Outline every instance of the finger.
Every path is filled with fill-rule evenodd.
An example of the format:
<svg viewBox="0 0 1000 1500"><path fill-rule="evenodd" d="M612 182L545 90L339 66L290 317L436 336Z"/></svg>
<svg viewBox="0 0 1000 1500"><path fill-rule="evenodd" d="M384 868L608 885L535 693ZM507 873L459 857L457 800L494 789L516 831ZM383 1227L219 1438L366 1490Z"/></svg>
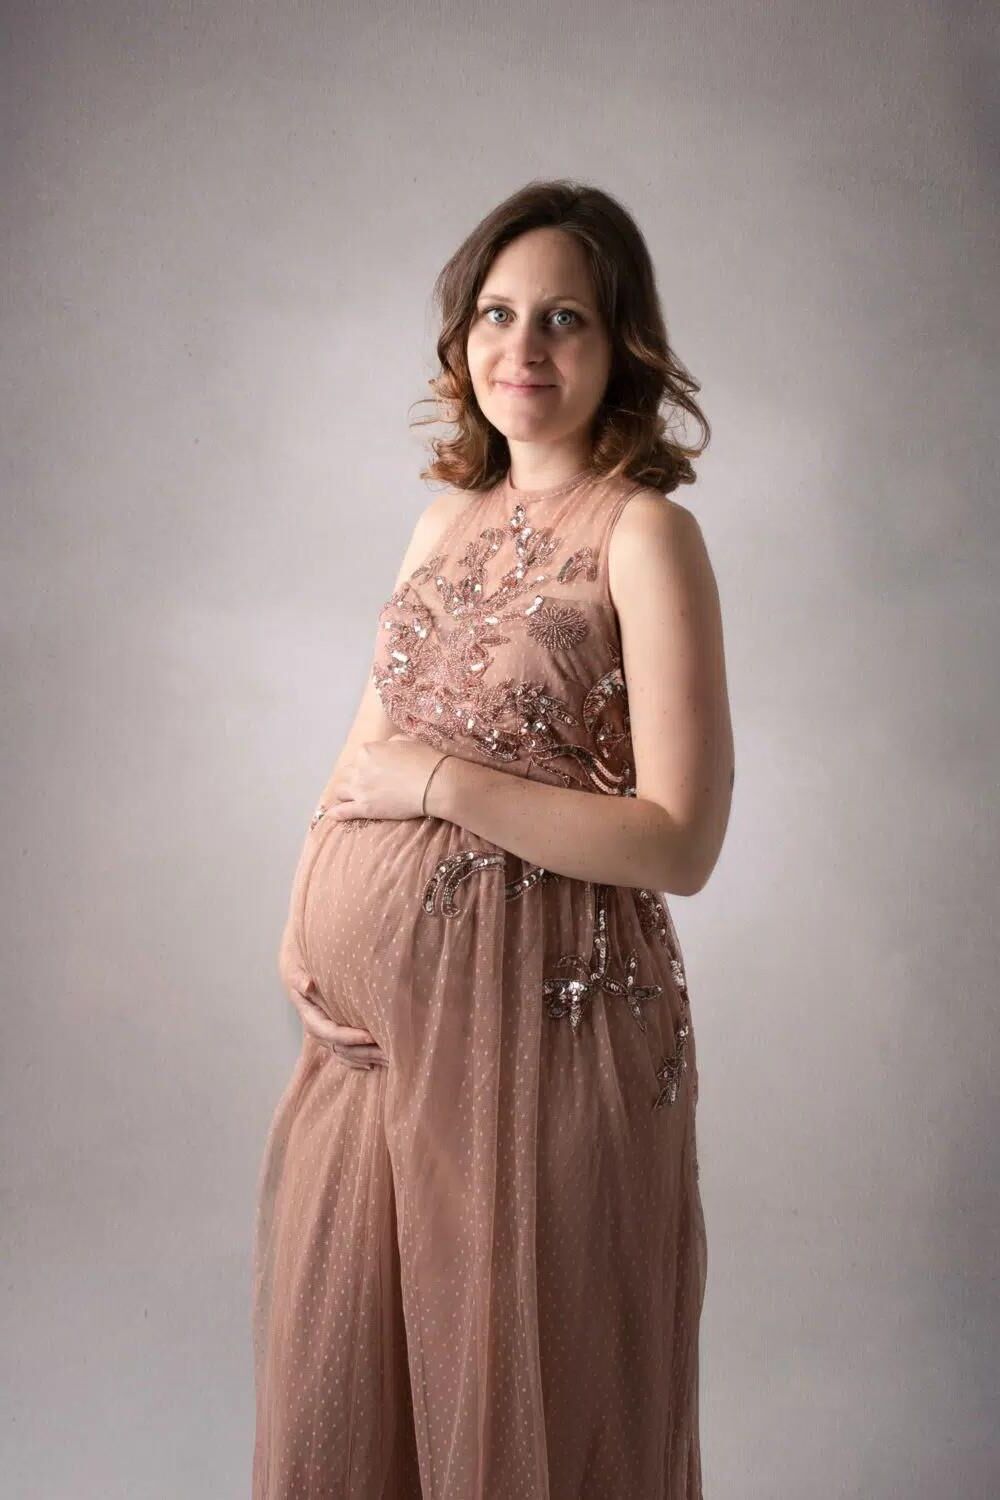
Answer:
<svg viewBox="0 0 1000 1500"><path fill-rule="evenodd" d="M300 1001L296 1007L305 1030L317 1040L329 1046L340 1040L340 1028L317 1007L308 1001Z"/></svg>
<svg viewBox="0 0 1000 1500"><path fill-rule="evenodd" d="M388 1059L380 1047L376 1044L369 1045L357 1044L344 1048L354 1057L358 1057L379 1064L388 1064Z"/></svg>
<svg viewBox="0 0 1000 1500"><path fill-rule="evenodd" d="M363 1070L370 1070L380 1065L374 1060L367 1060L357 1056L358 1049L354 1047L342 1047L338 1044L333 1044L330 1050L332 1056L344 1065Z"/></svg>
<svg viewBox="0 0 1000 1500"><path fill-rule="evenodd" d="M334 1043L330 1050L342 1062L348 1062L356 1068L388 1068L388 1059L378 1046L363 1046L363 1044Z"/></svg>
<svg viewBox="0 0 1000 1500"><path fill-rule="evenodd" d="M342 821L347 821L365 816L365 811L361 804L354 800L346 800L337 804L334 813L335 818Z"/></svg>
<svg viewBox="0 0 1000 1500"><path fill-rule="evenodd" d="M369 1063L364 1063L355 1061L337 1051L336 1047L330 1048L331 1054L331 1058L335 1059L341 1066L366 1071L371 1070L373 1065Z"/></svg>
<svg viewBox="0 0 1000 1500"><path fill-rule="evenodd" d="M334 1022L320 1002L298 990L292 990L289 994L289 999L297 1011L306 1029L325 1042L341 1041L348 1045L373 1044L375 1039L370 1031L365 1028L350 1026ZM310 979L310 986L315 982Z"/></svg>
<svg viewBox="0 0 1000 1500"><path fill-rule="evenodd" d="M337 1040L342 1042L346 1045L353 1046L372 1044L376 1041L372 1034L367 1029L342 1026L336 1028L338 1035Z"/></svg>
<svg viewBox="0 0 1000 1500"><path fill-rule="evenodd" d="M341 1025L332 1021L315 1001L308 999L303 999L297 1008L304 1025L317 1038L330 1044L336 1042L351 1046L373 1044L375 1040L369 1030Z"/></svg>

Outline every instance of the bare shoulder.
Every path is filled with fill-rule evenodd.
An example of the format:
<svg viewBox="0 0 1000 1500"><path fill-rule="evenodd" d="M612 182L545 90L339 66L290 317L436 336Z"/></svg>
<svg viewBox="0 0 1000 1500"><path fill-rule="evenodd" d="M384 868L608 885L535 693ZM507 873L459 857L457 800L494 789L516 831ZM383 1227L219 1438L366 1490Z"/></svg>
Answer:
<svg viewBox="0 0 1000 1500"><path fill-rule="evenodd" d="M653 488L645 488L636 492L623 507L613 528L608 546L608 581L614 604L627 599L631 590L653 581L666 582L669 578L707 581L711 571L705 540L697 517L684 505Z"/></svg>
<svg viewBox="0 0 1000 1500"><path fill-rule="evenodd" d="M420 513L415 528L419 532L421 543L432 546L438 537L442 535L450 524L470 502L469 492L449 487L431 497Z"/></svg>
<svg viewBox="0 0 1000 1500"><path fill-rule="evenodd" d="M414 570L430 556L452 521L470 500L467 492L449 489L433 496L418 514L398 568L394 587L398 589Z"/></svg>
<svg viewBox="0 0 1000 1500"><path fill-rule="evenodd" d="M679 542L700 532L698 520L692 511L668 495L649 486L635 492L624 506L612 531L612 544L627 547L646 542L653 538L675 539Z"/></svg>

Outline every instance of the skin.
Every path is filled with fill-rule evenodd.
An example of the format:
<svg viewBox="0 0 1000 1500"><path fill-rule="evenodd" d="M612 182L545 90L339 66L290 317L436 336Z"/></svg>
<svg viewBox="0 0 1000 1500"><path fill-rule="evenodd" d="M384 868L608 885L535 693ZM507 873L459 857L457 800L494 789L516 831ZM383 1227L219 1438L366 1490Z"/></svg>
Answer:
<svg viewBox="0 0 1000 1500"><path fill-rule="evenodd" d="M552 786L448 755L427 790L426 814L454 822L525 859L572 878L692 894L704 886L721 851L730 811L735 764L719 597L699 522L687 508L651 489L633 497L613 530L609 553L609 584L620 625L636 772L636 797L618 798ZM488 420L508 439L513 484L530 489L557 485L587 464L592 419L610 372L611 343L599 317L587 263L575 239L558 229L533 229L502 249L489 268L468 334L467 354L475 396ZM395 730L369 679L343 749L320 799L335 819L422 817L421 802L440 752ZM311 976L293 972L289 995L307 1031L326 1044L346 1067L388 1066L388 1060L368 1031L334 1025L312 998ZM465 502L460 492L436 496L419 517L393 586L401 586ZM551 388L535 398L513 394L504 381L540 380Z"/></svg>
<svg viewBox="0 0 1000 1500"><path fill-rule="evenodd" d="M485 417L506 437L511 457L511 483L528 489L553 487L583 468L589 460L591 419L603 395L611 368L611 341L598 312L586 259L576 239L562 231L544 228L520 236L496 256L484 280L467 340L466 354L476 399ZM548 387L542 394L527 398L510 390L505 382L542 381Z"/></svg>

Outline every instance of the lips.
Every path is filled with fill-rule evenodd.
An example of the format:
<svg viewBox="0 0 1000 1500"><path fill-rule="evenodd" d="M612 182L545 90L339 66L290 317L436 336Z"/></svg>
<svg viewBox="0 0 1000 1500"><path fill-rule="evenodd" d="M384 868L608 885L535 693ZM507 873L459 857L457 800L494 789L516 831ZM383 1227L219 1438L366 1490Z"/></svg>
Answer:
<svg viewBox="0 0 1000 1500"><path fill-rule="evenodd" d="M500 380L497 383L503 387L512 390L524 390L547 389L552 388L551 383L535 382L513 382Z"/></svg>

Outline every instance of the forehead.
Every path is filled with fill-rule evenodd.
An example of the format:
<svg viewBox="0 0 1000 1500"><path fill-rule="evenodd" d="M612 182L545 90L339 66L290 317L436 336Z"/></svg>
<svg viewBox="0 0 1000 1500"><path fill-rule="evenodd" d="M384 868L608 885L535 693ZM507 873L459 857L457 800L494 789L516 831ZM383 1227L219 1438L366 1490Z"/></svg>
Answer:
<svg viewBox="0 0 1000 1500"><path fill-rule="evenodd" d="M588 262L581 246L574 236L555 228L545 227L524 233L503 247L494 258L483 280L483 292L510 301L520 297L539 301L562 298L589 299L593 291Z"/></svg>
<svg viewBox="0 0 1000 1500"><path fill-rule="evenodd" d="M479 294L477 302L496 301L515 305L522 297L526 301L533 301L531 292L517 293L488 285ZM561 291L549 292L540 289L533 298L540 304L551 302L565 303L578 302L582 305L590 305L589 299L580 292Z"/></svg>

